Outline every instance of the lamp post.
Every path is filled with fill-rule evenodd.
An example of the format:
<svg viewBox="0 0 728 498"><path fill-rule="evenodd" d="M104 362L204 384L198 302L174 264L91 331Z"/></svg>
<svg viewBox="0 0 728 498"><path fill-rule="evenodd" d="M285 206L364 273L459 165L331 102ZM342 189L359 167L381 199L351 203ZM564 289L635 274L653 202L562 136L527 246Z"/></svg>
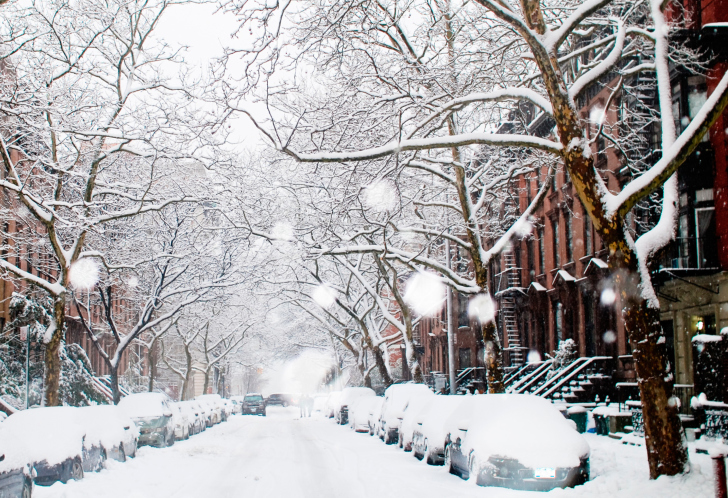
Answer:
<svg viewBox="0 0 728 498"><path fill-rule="evenodd" d="M452 309L453 305L452 300L452 287L447 285L446 311L447 315L447 333L448 355L448 367L450 390L450 394L453 395L456 393L456 377L454 351L454 333L452 319ZM451 270L451 265L450 244L449 239L445 238L445 247L447 262L447 268Z"/></svg>

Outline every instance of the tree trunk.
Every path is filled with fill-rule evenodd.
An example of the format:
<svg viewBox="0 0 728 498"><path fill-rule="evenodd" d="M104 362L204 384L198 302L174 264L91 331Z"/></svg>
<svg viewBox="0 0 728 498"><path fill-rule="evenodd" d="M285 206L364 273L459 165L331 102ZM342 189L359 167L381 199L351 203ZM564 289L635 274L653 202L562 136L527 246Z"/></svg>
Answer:
<svg viewBox="0 0 728 498"><path fill-rule="evenodd" d="M204 381L203 390L202 394L207 394L209 383L209 368L205 370L204 375Z"/></svg>
<svg viewBox="0 0 728 498"><path fill-rule="evenodd" d="M688 455L684 434L678 412L679 405L673 395L673 376L668 373L666 348L660 323L660 310L652 306L643 298L641 290L645 285L650 286L650 282L642 282L636 256L625 242L609 246L620 248L616 251L610 251L610 267L614 276L615 286L619 290L622 301L622 312L631 345L636 368L642 406L646 446L651 478L655 479L661 475L674 475L688 471Z"/></svg>
<svg viewBox="0 0 728 498"><path fill-rule="evenodd" d="M380 374L383 383L386 388L393 384L393 381L386 366L385 359L384 361L383 354L378 346L372 348L373 353L375 358L376 367Z"/></svg>
<svg viewBox="0 0 728 498"><path fill-rule="evenodd" d="M505 392L503 369L503 362L502 349L496 325L493 321L482 325L482 334L485 347L485 363L488 387L488 392L492 394L497 394Z"/></svg>
<svg viewBox="0 0 728 498"><path fill-rule="evenodd" d="M65 294L54 297L54 320L56 328L50 340L45 346L45 353L44 398L45 406L61 406L61 401L59 391L61 372L60 348L65 337L64 331L65 321Z"/></svg>
<svg viewBox="0 0 728 498"><path fill-rule="evenodd" d="M189 399L188 394L189 386L189 382L192 372L192 358L191 354L189 350L189 345L185 345L186 365L186 370L183 382L182 390L180 398L181 400L185 400Z"/></svg>
<svg viewBox="0 0 728 498"><path fill-rule="evenodd" d="M121 397L119 386L118 366L110 366L110 379L112 394L112 400L114 405L118 405Z"/></svg>
<svg viewBox="0 0 728 498"><path fill-rule="evenodd" d="M153 392L154 385L154 381L156 376L157 371L156 352L156 339L154 339L147 353L149 368L149 373L148 392Z"/></svg>

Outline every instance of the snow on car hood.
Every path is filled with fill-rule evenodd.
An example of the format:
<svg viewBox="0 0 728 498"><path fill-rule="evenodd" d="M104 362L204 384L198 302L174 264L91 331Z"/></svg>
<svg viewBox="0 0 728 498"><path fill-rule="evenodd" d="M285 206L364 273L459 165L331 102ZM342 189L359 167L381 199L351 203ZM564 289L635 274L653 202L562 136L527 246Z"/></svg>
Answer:
<svg viewBox="0 0 728 498"><path fill-rule="evenodd" d="M586 441L548 400L532 395L504 394L489 395L469 397L453 415L456 425L467 426L467 431L463 444L463 451L467 456L473 450L478 460L483 462L490 457L516 459L523 465L530 468L543 467L561 468L579 466L581 458L589 455L590 449Z"/></svg>

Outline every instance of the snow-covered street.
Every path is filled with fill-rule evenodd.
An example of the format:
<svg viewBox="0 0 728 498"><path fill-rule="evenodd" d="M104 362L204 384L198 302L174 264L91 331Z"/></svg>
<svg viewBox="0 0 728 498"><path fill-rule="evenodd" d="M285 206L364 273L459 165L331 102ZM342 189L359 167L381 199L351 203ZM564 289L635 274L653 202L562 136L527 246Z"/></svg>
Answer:
<svg viewBox="0 0 728 498"><path fill-rule="evenodd" d="M141 447L137 457L124 463L110 461L100 473L87 473L84 480L35 488L34 496L41 498L120 497L136 498L189 497L319 497L323 498L372 497L507 497L540 496L540 493L481 487L445 472L444 468L429 466L394 446L388 446L366 434L358 434L327 419L299 419L297 409L280 409L267 418L237 415L197 436L165 449ZM649 481L644 448L623 446L614 440L601 436L587 435L592 451L592 479L585 485L571 489L551 491L548 495L562 497L637 497L648 496L697 498L713 496L709 457L692 453L693 472L687 476Z"/></svg>

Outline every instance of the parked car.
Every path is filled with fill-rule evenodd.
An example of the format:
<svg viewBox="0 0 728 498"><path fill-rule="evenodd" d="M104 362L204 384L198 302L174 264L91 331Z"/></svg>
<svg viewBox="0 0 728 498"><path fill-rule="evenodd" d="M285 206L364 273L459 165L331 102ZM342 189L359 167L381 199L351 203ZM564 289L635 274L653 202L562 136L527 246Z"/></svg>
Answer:
<svg viewBox="0 0 728 498"><path fill-rule="evenodd" d="M454 396L444 395L434 397L431 403L420 412L415 418L412 447L413 455L420 459L425 459L429 465L442 465L444 461L444 450L447 437L446 422L452 414L466 398L466 396Z"/></svg>
<svg viewBox="0 0 728 498"><path fill-rule="evenodd" d="M189 429L190 422L187 413L178 403L171 402L169 403L173 416L174 434L176 440L184 440L189 439L190 434Z"/></svg>
<svg viewBox="0 0 728 498"><path fill-rule="evenodd" d="M98 405L79 408L78 409L84 416L87 429L86 439L100 442L104 456L123 462L126 458L135 456L138 443L139 431L136 425L126 413L116 405Z"/></svg>
<svg viewBox="0 0 728 498"><path fill-rule="evenodd" d="M362 396L353 400L349 406L348 414L350 427L356 432L370 432L369 421L369 417L372 405L381 404L382 397L372 396Z"/></svg>
<svg viewBox="0 0 728 498"><path fill-rule="evenodd" d="M331 391L326 400L325 407L323 413L326 418L333 418L335 413L336 407L340 405L338 405L339 398L341 395L341 391Z"/></svg>
<svg viewBox="0 0 728 498"><path fill-rule="evenodd" d="M427 390L425 391L413 393L410 397L406 405L400 418L400 428L398 432L398 437L399 447L408 452L412 450L413 435L416 423L416 418L422 410L426 408L433 401L436 396L432 391Z"/></svg>
<svg viewBox="0 0 728 498"><path fill-rule="evenodd" d="M258 393L247 393L243 399L242 404L242 414L253 414L258 415L265 416L265 409L266 405L264 399L262 395Z"/></svg>
<svg viewBox="0 0 728 498"><path fill-rule="evenodd" d="M0 498L30 498L33 490L32 469L28 461L24 447L24 442L15 435L0 430Z"/></svg>
<svg viewBox="0 0 728 498"><path fill-rule="evenodd" d="M387 444L392 444L398 441L398 434L404 411L412 397L425 392L431 392L428 386L422 384L405 383L392 385L385 391L384 400L379 421L379 437Z"/></svg>
<svg viewBox="0 0 728 498"><path fill-rule="evenodd" d="M188 421L188 431L189 435L195 435L201 432L206 424L201 410L198 404L195 401L187 400L178 403L178 405L182 411L186 413Z"/></svg>
<svg viewBox="0 0 728 498"><path fill-rule="evenodd" d="M242 407L244 399L244 396L233 396L229 399L233 404L233 413L236 414L242 414Z"/></svg>
<svg viewBox="0 0 728 498"><path fill-rule="evenodd" d="M233 415L234 411L234 404L228 399L222 398L223 408L223 414L224 412L223 420L226 421L229 417Z"/></svg>
<svg viewBox="0 0 728 498"><path fill-rule="evenodd" d="M140 429L139 444L156 445L162 447L173 445L175 440L175 429L172 409L166 396L160 393L136 393L123 398L118 405L134 422Z"/></svg>
<svg viewBox="0 0 728 498"><path fill-rule="evenodd" d="M224 412L223 411L222 398L216 394L207 394L198 396L195 399L206 405L209 410L209 416L210 422L209 426L217 424L223 421Z"/></svg>
<svg viewBox="0 0 728 498"><path fill-rule="evenodd" d="M472 477L477 484L508 487L517 489L548 490L559 487L569 487L584 483L589 479L589 465L590 449L585 439L576 430L573 423L565 418L549 401L537 396L516 394L490 394L485 396L468 397L451 415L446 423L448 432L445 449L445 466L451 472L466 478Z"/></svg>
<svg viewBox="0 0 728 498"><path fill-rule="evenodd" d="M84 473L100 469L105 458L99 441L87 436L87 429L83 415L78 408L68 407L45 407L16 412L4 421L0 430L0 441L11 441L13 437L22 442L23 457L26 463L32 467L36 484L51 484L57 481L67 482L72 479L83 479Z"/></svg>
<svg viewBox="0 0 728 498"><path fill-rule="evenodd" d="M346 387L341 392L334 405L334 419L338 424L343 425L348 424L348 409L350 404L355 400L361 397L375 397L376 393L372 389L364 387Z"/></svg>
<svg viewBox="0 0 728 498"><path fill-rule="evenodd" d="M382 408L384 401L384 397L378 396L372 400L372 403L369 408L368 419L368 425L370 437L376 434L379 435L380 431L380 421Z"/></svg>
<svg viewBox="0 0 728 498"><path fill-rule="evenodd" d="M201 430L203 431L207 428L212 426L212 415L210 407L205 403L195 399L196 400L190 400L190 403L197 407L201 421L202 426Z"/></svg>

